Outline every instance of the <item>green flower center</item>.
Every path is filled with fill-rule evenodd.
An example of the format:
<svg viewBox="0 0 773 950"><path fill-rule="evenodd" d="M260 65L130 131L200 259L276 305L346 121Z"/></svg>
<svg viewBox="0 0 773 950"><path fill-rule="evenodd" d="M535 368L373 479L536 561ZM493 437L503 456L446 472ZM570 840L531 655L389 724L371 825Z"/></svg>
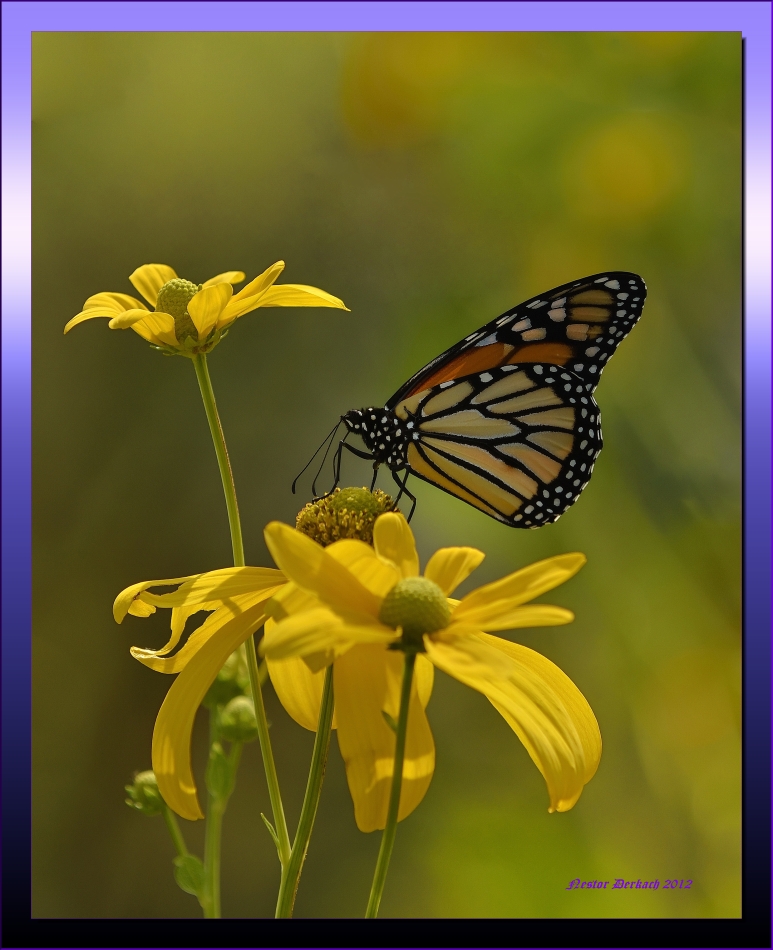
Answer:
<svg viewBox="0 0 773 950"><path fill-rule="evenodd" d="M396 510L392 498L378 488L372 493L365 488L349 488L337 489L331 494L306 505L297 516L296 529L324 546L342 539L357 539L373 545L373 529L376 519L383 513Z"/></svg>
<svg viewBox="0 0 773 950"><path fill-rule="evenodd" d="M432 633L447 626L450 619L450 609L445 595L438 585L425 577L411 577L400 580L384 599L379 615L379 620L384 624L393 628L401 627L403 631L403 644L422 650L422 638L424 634Z"/></svg>
<svg viewBox="0 0 773 950"><path fill-rule="evenodd" d="M177 319L187 315L187 306L192 297L201 290L201 286L179 277L166 282L160 289L157 298L156 311L162 311L171 315Z"/></svg>

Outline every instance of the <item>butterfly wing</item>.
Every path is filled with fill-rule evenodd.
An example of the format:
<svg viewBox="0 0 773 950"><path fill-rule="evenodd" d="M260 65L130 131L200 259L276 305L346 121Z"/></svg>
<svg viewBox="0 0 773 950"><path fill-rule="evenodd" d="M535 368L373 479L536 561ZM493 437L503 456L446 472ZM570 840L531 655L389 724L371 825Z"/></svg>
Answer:
<svg viewBox="0 0 773 950"><path fill-rule="evenodd" d="M415 374L387 403L411 432L407 455L409 469L416 476L469 503L502 522L515 527L533 528L556 521L574 502L586 486L602 444L600 411L593 397L602 369L641 316L647 290L642 278L632 273L611 271L566 284L516 306L455 345Z"/></svg>
<svg viewBox="0 0 773 950"><path fill-rule="evenodd" d="M640 317L646 296L646 285L639 275L626 272L609 271L565 284L518 305L474 332L433 360L408 380L385 405L393 410L402 400L446 382L507 365L539 363L565 367L582 379L592 392L604 367Z"/></svg>
<svg viewBox="0 0 773 950"><path fill-rule="evenodd" d="M443 382L400 400L394 411L412 433L406 456L411 473L480 509L500 521L513 527L532 528L554 522L571 506L586 485L602 445L599 410L582 377L555 364L527 363L505 366Z"/></svg>

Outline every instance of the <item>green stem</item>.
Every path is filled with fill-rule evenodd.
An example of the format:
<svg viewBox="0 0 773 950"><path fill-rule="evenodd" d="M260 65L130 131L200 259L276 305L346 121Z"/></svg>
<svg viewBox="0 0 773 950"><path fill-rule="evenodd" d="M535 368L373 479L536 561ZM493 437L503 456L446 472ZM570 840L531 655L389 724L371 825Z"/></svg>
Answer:
<svg viewBox="0 0 773 950"><path fill-rule="evenodd" d="M242 534L234 481L222 427L218 414L205 354L197 354L193 360L195 370L216 454L226 502L231 536L234 566L245 566L245 561ZM272 807L276 831L280 842L280 860L284 866L290 855L290 845L269 735L268 726L259 679L254 637L251 636L245 645L247 656L253 702L258 726L260 743ZM218 833L222 819L222 814L218 823Z"/></svg>
<svg viewBox="0 0 773 950"><path fill-rule="evenodd" d="M162 814L166 825L175 846L178 856L183 857L187 856L189 853L181 831L175 815L168 806L164 803L162 810Z"/></svg>
<svg viewBox="0 0 773 950"><path fill-rule="evenodd" d="M216 454L225 496L232 544L234 566L245 566L243 541L234 481L224 436L217 409L205 354L197 354L193 359L195 369Z"/></svg>
<svg viewBox="0 0 773 950"><path fill-rule="evenodd" d="M204 914L205 918L219 919L221 915L220 900L220 867L222 823L227 801L218 799L210 794L208 800L205 840L204 859L206 896L204 902Z"/></svg>
<svg viewBox="0 0 773 950"><path fill-rule="evenodd" d="M254 638L250 637L246 644L249 675L253 696L261 750L274 820L274 826L278 840L278 854L283 870L290 858L291 848L289 837L269 735L268 724L260 686L259 673Z"/></svg>
<svg viewBox="0 0 773 950"><path fill-rule="evenodd" d="M416 652L406 652L397 729L392 783L386 823L383 834L365 918L377 918L395 838L400 800L411 688L416 657Z"/></svg>
<svg viewBox="0 0 773 950"><path fill-rule="evenodd" d="M301 873L307 852L319 802L326 765L330 739L334 707L333 686L333 668L332 663L326 670L316 736L307 785L298 826L289 862L284 866L275 915L276 918L291 918Z"/></svg>

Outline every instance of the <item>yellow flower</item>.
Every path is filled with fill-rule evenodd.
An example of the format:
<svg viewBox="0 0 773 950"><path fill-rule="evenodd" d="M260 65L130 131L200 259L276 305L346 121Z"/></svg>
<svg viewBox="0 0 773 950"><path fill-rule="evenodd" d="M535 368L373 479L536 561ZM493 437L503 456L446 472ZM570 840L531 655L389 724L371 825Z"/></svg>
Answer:
<svg viewBox="0 0 773 950"><path fill-rule="evenodd" d="M152 747L152 763L158 786L165 801L180 816L190 820L204 818L199 805L190 760L191 733L196 712L210 686L228 658L266 620L265 607L267 600L286 583L281 571L265 568L241 567L224 569L193 576L149 581L131 586L118 594L113 609L115 620L120 624L127 613L141 617L151 616L158 606L172 608L170 640L157 651L133 647L130 652L139 661L157 671L178 674L159 711L154 728ZM167 656L179 643L188 618L199 611L209 611L210 615L174 656ZM149 587L179 585L175 592L164 594L152 594Z"/></svg>
<svg viewBox="0 0 773 950"><path fill-rule="evenodd" d="M325 548L284 524L273 522L265 530L265 539L277 565L290 581L265 608L276 622L268 621L261 645L280 698L288 712L303 726L315 728L323 666L334 663L335 717L358 827L365 832L385 827L391 782L403 660L400 650L389 648L412 633L410 626L418 605L421 631L414 642L419 649L410 704L399 819L406 817L424 797L434 770L434 743L424 710L432 690L433 665L484 694L514 730L547 782L551 812L570 810L597 769L602 741L592 709L572 681L549 660L522 645L491 635L490 631L569 623L573 613L560 607L526 603L570 578L586 562L583 554L566 554L538 562L468 594L459 602L448 596L483 561L484 553L465 547L439 549L430 559L421 578L413 535L403 515L388 512L375 521L374 548L358 540L340 540ZM282 664L292 664L281 677ZM407 601L411 610L400 614Z"/></svg>
<svg viewBox="0 0 773 950"><path fill-rule="evenodd" d="M87 298L82 311L65 324L65 333L78 324L97 317L109 318L110 329L124 329L130 327L143 338L166 353L193 356L210 351L236 319L257 308L281 306L330 307L348 310L342 300L314 287L296 284L274 285L285 266L280 260L235 294L232 285L244 282L245 274L239 271L230 271L216 276L199 285L180 278L172 268L163 264L147 264L136 269L128 279L151 306L151 310L140 300L122 293L102 292Z"/></svg>

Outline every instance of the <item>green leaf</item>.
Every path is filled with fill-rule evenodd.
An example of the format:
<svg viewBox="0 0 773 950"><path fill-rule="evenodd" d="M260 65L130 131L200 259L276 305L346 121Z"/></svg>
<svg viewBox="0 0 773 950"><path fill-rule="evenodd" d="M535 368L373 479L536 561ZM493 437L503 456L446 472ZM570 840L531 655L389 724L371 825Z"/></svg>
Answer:
<svg viewBox="0 0 773 950"><path fill-rule="evenodd" d="M226 800L233 790L234 780L234 771L231 763L219 743L214 743L210 750L210 755L205 775L207 788L213 797L222 801Z"/></svg>
<svg viewBox="0 0 773 950"><path fill-rule="evenodd" d="M278 837L276 831L271 823L263 813L261 813L261 817L269 832L275 844L277 850L278 856L280 853L280 849ZM280 859L281 861L281 854Z"/></svg>
<svg viewBox="0 0 773 950"><path fill-rule="evenodd" d="M176 857L173 862L175 867L174 876L177 884L185 892L200 898L203 893L205 880L205 872L203 864L199 858L191 854Z"/></svg>

